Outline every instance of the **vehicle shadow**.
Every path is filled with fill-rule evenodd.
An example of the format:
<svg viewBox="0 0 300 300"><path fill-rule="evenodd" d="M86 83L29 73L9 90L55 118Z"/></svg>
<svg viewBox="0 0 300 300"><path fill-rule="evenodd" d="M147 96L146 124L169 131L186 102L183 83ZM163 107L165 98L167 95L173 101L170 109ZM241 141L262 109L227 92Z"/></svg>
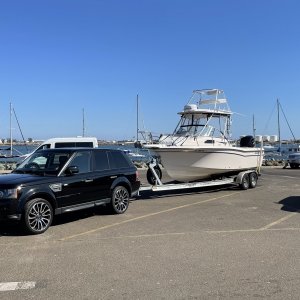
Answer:
<svg viewBox="0 0 300 300"><path fill-rule="evenodd" d="M105 205L93 208L89 208L81 210L79 210L75 212L63 213L65 214L57 215L55 216L51 226L55 226L74 222L85 219L89 218L96 215L110 215L112 214L108 207L106 207Z"/></svg>
<svg viewBox="0 0 300 300"><path fill-rule="evenodd" d="M77 211L54 216L54 218L51 227L65 224L70 223L89 218L96 215L103 216L112 214L109 208L105 206L100 206L98 207L85 209ZM23 228L21 222L9 221L4 220L0 222L0 239L2 235L3 236L25 236L30 235Z"/></svg>
<svg viewBox="0 0 300 300"><path fill-rule="evenodd" d="M300 196L290 196L276 203L283 205L281 209L282 210L292 212L299 212L300 214Z"/></svg>
<svg viewBox="0 0 300 300"><path fill-rule="evenodd" d="M0 221L0 239L2 235L3 236L23 236L27 235L21 227L19 223L20 222L10 221Z"/></svg>

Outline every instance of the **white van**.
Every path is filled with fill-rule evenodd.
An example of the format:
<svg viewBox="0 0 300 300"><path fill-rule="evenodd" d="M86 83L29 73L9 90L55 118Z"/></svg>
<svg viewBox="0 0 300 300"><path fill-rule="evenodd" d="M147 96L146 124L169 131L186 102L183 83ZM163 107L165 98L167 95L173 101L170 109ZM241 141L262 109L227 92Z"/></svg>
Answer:
<svg viewBox="0 0 300 300"><path fill-rule="evenodd" d="M60 138L52 138L45 141L32 152L28 154L23 155L19 158L24 159L26 158L38 150L42 149L61 148L72 147L70 148L79 147L86 147L97 148L98 146L98 142L96 137L64 137Z"/></svg>
<svg viewBox="0 0 300 300"><path fill-rule="evenodd" d="M98 145L97 138L93 137L65 137L63 138L52 138L42 143L35 151L42 149L56 148L77 147L90 147L94 148L98 147Z"/></svg>

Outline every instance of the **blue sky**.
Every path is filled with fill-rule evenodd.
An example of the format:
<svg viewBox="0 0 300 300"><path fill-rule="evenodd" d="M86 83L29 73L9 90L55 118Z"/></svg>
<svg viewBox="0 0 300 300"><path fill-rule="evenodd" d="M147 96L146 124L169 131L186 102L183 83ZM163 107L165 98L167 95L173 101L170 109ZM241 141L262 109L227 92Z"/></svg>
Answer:
<svg viewBox="0 0 300 300"><path fill-rule="evenodd" d="M278 97L296 137L300 138L299 112L300 108L298 93L300 82L300 2L295 0L74 0L0 0L0 138L9 137L9 103L12 102L25 138L43 139L60 136L76 136L82 134L82 109L85 113L86 135L95 136L100 139L121 139L132 138L136 133L136 94L140 96L140 115L146 129L158 133L172 132L178 121L177 112L181 110L194 89L219 88L224 90L232 110L241 114L233 116L233 137L252 133L252 119L254 114L257 134L270 135L277 134L275 104ZM283 138L293 138L283 120L281 131ZM17 124L13 121L13 138L21 138Z"/></svg>

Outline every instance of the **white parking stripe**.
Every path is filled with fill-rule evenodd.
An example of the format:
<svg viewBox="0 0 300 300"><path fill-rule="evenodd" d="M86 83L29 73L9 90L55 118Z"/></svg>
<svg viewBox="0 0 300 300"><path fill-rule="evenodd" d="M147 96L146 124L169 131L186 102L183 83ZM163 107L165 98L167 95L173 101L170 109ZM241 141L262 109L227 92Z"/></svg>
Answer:
<svg viewBox="0 0 300 300"><path fill-rule="evenodd" d="M9 291L23 289L30 289L35 288L36 282L2 282L4 283L0 283L0 292L3 291Z"/></svg>
<svg viewBox="0 0 300 300"><path fill-rule="evenodd" d="M290 213L287 215L281 218L280 219L273 222L259 229L262 230L266 230L276 225L277 225L299 213L299 211Z"/></svg>
<svg viewBox="0 0 300 300"><path fill-rule="evenodd" d="M132 222L147 218L161 214L167 213L173 211L193 206L202 204L213 201L232 196L233 195L240 193L240 191L238 192L234 192L229 194L203 200L200 201L182 205L168 209L140 216L134 218L111 224L100 227L83 232L72 235L59 239L59 241L64 241L72 239L81 236L101 231L102 230L106 229L125 224L126 223Z"/></svg>

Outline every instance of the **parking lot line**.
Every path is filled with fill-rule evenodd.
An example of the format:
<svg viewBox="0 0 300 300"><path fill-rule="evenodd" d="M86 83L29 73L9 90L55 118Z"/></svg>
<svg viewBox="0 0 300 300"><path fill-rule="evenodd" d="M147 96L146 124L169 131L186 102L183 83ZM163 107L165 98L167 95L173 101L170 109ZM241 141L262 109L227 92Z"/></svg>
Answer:
<svg viewBox="0 0 300 300"><path fill-rule="evenodd" d="M24 281L26 282L0 282L0 292L9 291L24 289L30 289L35 288L36 283L34 282L28 282Z"/></svg>
<svg viewBox="0 0 300 300"><path fill-rule="evenodd" d="M264 226L265 227L263 227L258 230L265 230L270 228L281 223L286 220L290 218L299 213L299 211L295 212L290 213L284 217L281 218L269 224Z"/></svg>
<svg viewBox="0 0 300 300"><path fill-rule="evenodd" d="M206 230L203 232L208 233L216 234L233 233L240 233L255 232L255 233L264 231L267 229L255 228L253 228L248 229L241 229L223 230ZM299 231L300 229L300 228L290 227L286 228L268 228L269 231Z"/></svg>
<svg viewBox="0 0 300 300"><path fill-rule="evenodd" d="M90 230L76 234L72 235L59 239L59 241L64 241L69 240L73 238L85 235L99 231L117 226L122 225L126 223L133 222L138 220L143 219L157 215L173 211L188 207L205 203L217 200L228 197L230 197L239 193L241 192L239 191L237 192L236 192L221 196L208 199L201 201L188 204L182 205L168 209L157 212L144 215L130 219L104 226L100 227Z"/></svg>

